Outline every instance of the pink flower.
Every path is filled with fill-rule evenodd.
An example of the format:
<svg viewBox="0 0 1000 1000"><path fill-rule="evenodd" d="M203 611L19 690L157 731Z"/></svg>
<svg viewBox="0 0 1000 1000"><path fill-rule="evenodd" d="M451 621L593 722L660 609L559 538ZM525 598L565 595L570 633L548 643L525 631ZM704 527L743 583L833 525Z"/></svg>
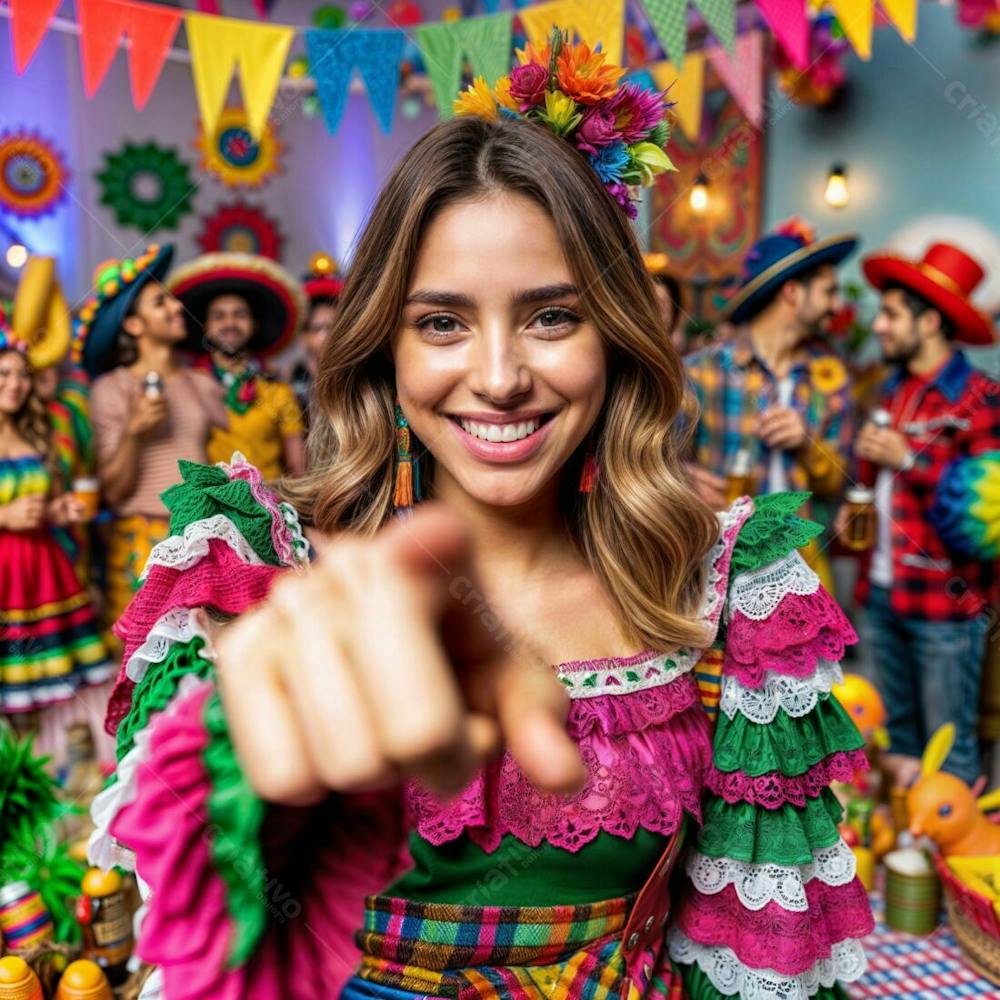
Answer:
<svg viewBox="0 0 1000 1000"><path fill-rule="evenodd" d="M636 205L631 198L629 189L626 184L618 182L619 183L606 184L605 187L608 192L625 211L630 220L637 218L638 212Z"/></svg>
<svg viewBox="0 0 1000 1000"><path fill-rule="evenodd" d="M510 75L510 96L518 102L522 113L526 112L532 107L543 104L545 91L547 87L549 76L548 69L534 62L514 67Z"/></svg>
<svg viewBox="0 0 1000 1000"><path fill-rule="evenodd" d="M663 119L665 106L664 96L661 92L648 90L634 83L625 83L608 102L610 112L614 115L616 127L620 136L626 144L631 144L645 138L652 129Z"/></svg>
<svg viewBox="0 0 1000 1000"><path fill-rule="evenodd" d="M591 154L596 154L600 148L604 147L621 138L621 133L616 129L614 113L606 107L608 101L588 110L582 120L576 134L576 144L578 149Z"/></svg>

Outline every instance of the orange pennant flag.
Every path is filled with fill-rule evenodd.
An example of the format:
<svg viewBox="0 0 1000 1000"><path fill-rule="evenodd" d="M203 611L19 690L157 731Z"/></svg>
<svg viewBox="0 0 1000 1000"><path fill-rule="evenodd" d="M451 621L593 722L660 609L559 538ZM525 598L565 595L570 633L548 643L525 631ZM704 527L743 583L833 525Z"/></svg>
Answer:
<svg viewBox="0 0 1000 1000"><path fill-rule="evenodd" d="M673 111L683 132L693 142L697 142L700 134L704 88L704 72L706 55L704 51L687 52L682 68L678 70L672 62L666 60L651 64L648 68L657 87L662 90L666 90L668 99L676 102Z"/></svg>
<svg viewBox="0 0 1000 1000"><path fill-rule="evenodd" d="M183 17L183 11L164 6L123 0L78 0L77 6L80 29L81 64L85 94L89 98L95 94L106 76L123 36L128 36L130 43L128 55L132 96L136 110L141 110L149 99Z"/></svg>
<svg viewBox="0 0 1000 1000"><path fill-rule="evenodd" d="M22 74L35 54L48 27L60 4L60 0L8 0L10 16L15 69L18 74Z"/></svg>

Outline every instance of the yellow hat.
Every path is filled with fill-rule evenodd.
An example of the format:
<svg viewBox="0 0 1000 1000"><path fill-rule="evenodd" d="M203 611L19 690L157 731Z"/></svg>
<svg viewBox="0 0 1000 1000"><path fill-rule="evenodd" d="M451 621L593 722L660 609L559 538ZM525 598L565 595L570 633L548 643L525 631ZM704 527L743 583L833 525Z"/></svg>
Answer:
<svg viewBox="0 0 1000 1000"><path fill-rule="evenodd" d="M35 370L47 368L59 363L68 352L71 338L71 323L69 307L56 276L55 260L49 257L31 256L25 265L14 298L11 326L14 337L28 344L28 361Z"/></svg>

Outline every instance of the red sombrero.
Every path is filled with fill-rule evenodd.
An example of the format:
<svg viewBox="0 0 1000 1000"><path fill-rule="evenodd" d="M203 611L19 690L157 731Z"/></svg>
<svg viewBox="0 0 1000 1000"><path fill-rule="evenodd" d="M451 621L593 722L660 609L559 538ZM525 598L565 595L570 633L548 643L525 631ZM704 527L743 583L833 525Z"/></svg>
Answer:
<svg viewBox="0 0 1000 1000"><path fill-rule="evenodd" d="M297 329L305 312L306 302L301 286L292 276L272 260L252 254L224 252L204 255L176 269L170 276L168 287L184 305L188 330L187 350L202 350L203 326L210 302L221 295L236 294L247 300L256 321L256 332L248 348L251 353L265 355L277 353L287 346Z"/></svg>
<svg viewBox="0 0 1000 1000"><path fill-rule="evenodd" d="M344 282L339 275L339 269L332 255L321 251L314 254L311 258L309 272L303 276L302 283L310 304L319 299L337 299L343 290Z"/></svg>
<svg viewBox="0 0 1000 1000"><path fill-rule="evenodd" d="M881 253L868 256L862 262L863 271L868 281L879 291L892 284L898 284L912 291L927 301L951 322L955 330L955 339L966 344L979 346L992 344L996 338L992 321L972 304L970 296L984 276L984 270L976 260L953 244L938 242L929 247L921 261L913 261L895 254Z"/></svg>

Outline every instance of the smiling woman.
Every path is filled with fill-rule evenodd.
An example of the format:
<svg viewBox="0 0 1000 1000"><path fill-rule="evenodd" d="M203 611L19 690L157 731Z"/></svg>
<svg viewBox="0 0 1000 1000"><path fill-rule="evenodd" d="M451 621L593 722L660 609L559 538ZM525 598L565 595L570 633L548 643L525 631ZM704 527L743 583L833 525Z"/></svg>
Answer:
<svg viewBox="0 0 1000 1000"><path fill-rule="evenodd" d="M380 197L360 241L318 369L307 475L268 490L247 463L184 467L184 481L166 494L174 535L153 553L144 585L118 627L128 643L108 722L119 730L119 775L95 804L94 862L134 864L152 890L138 950L161 967L166 1000L458 997L462 1000L641 1000L844 996L835 980L857 977L865 964L857 939L872 929L867 900L837 829L838 805L825 785L863 764L862 739L829 691L851 626L795 550L816 532L794 514L804 494L741 499L716 518L679 474L681 363L661 331L654 292L629 224L626 184L606 182L565 132L578 126L592 149L619 143L619 159L660 163L662 95L622 88L601 54L565 44L557 54L533 52L495 92L480 80L455 119L431 130L402 161ZM672 907L667 881L696 822L683 888ZM542 118L518 118L518 96Z"/></svg>

